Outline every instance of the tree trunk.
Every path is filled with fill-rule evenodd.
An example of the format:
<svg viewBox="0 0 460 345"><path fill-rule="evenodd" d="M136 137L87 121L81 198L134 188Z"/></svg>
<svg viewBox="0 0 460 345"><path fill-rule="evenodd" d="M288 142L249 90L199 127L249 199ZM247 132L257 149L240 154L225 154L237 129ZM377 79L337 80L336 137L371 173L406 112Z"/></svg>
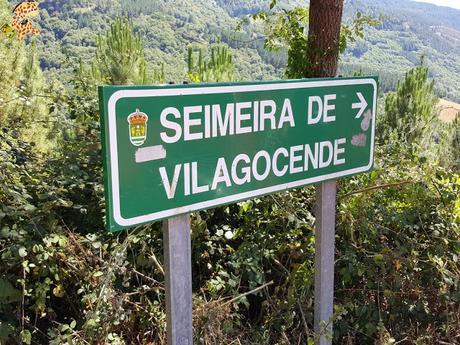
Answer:
<svg viewBox="0 0 460 345"><path fill-rule="evenodd" d="M332 77L336 76L338 64L339 46L339 41L341 24L343 7L343 0L310 0L309 17L308 54L309 70L305 71L305 77Z"/></svg>

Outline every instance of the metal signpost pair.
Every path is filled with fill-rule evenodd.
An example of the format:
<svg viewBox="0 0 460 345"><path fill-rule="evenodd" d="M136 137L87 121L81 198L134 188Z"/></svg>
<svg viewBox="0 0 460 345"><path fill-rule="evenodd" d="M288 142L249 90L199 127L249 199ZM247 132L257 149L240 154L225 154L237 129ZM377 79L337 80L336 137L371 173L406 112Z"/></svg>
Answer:
<svg viewBox="0 0 460 345"><path fill-rule="evenodd" d="M316 79L242 83L153 86L106 86L100 88L100 97L108 230L113 231L164 219L163 228L165 249L168 345L192 345L192 296L191 277L190 212L201 210L311 184L318 184L317 191L315 278L315 328L318 344L330 344L333 297L334 246L336 179L368 171L372 168L373 160L377 90L377 79L373 77Z"/></svg>

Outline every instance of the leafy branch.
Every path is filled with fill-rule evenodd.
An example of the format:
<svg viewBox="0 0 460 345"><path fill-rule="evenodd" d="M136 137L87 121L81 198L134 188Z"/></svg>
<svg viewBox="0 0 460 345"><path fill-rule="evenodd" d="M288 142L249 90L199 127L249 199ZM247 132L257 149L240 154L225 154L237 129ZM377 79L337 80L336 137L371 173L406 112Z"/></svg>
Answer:
<svg viewBox="0 0 460 345"><path fill-rule="evenodd" d="M239 22L236 29L240 31L244 24L248 24L252 21L258 21L262 22L264 26L265 36L264 47L270 51L279 51L287 48L288 58L285 74L287 78L299 78L304 75L304 71L309 70L309 63L307 59L309 46L308 41L309 7L305 7L301 6L290 9L281 8L276 10L277 0L271 0L269 11L263 11L250 15ZM355 17L350 24L343 24L341 29L338 52L343 53L350 42L354 42L358 39L364 37L364 31L367 26L376 26L381 22L370 16L357 12ZM321 52L324 54L329 54L330 52Z"/></svg>

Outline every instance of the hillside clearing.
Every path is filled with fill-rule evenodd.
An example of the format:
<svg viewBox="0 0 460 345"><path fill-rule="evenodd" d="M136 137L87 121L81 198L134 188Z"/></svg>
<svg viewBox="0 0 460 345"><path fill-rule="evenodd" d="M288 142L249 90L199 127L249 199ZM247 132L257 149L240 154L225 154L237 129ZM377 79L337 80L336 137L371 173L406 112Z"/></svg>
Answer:
<svg viewBox="0 0 460 345"><path fill-rule="evenodd" d="M452 122L455 118L460 112L460 104L455 102L449 101L443 99L439 99L438 110L439 108L439 115L440 119L446 122Z"/></svg>

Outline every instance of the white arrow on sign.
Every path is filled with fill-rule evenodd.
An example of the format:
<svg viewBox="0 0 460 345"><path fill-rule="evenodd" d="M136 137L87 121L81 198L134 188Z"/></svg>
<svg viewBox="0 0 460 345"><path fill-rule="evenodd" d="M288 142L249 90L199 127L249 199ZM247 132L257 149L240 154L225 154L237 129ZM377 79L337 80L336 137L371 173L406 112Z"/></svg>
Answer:
<svg viewBox="0 0 460 345"><path fill-rule="evenodd" d="M360 118L366 109L368 104L362 94L363 93L358 92L356 93L360 101L361 102L353 103L352 105L352 109L360 109L358 113L355 118Z"/></svg>

